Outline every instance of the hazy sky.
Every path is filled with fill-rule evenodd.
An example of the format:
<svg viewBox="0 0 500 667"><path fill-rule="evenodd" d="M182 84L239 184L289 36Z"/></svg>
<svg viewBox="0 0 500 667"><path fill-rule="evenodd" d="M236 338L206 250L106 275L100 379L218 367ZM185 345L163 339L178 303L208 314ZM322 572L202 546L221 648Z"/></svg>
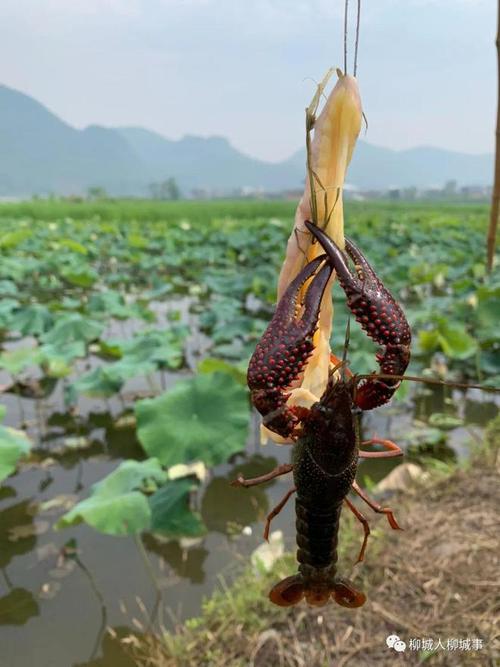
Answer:
<svg viewBox="0 0 500 667"><path fill-rule="evenodd" d="M111 126L141 125L175 139L187 134L226 135L236 147L253 156L271 160L283 159L303 145L304 110L314 91L313 80L319 80L330 65L342 65L343 0L2 0L0 7L0 82L32 95L73 126L82 127L94 123ZM358 78L369 126L367 141L396 149L426 144L475 153L493 151L496 104L496 0L362 0L361 35ZM351 0L351 37L354 31L355 0Z"/></svg>

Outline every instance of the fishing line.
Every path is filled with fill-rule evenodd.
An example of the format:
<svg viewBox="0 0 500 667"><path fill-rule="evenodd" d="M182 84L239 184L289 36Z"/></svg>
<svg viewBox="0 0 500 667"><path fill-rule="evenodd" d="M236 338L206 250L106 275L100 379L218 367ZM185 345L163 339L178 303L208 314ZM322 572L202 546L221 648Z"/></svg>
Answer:
<svg viewBox="0 0 500 667"><path fill-rule="evenodd" d="M347 75L347 48L348 26L348 10L349 0L345 0L344 13L344 74Z"/></svg>
<svg viewBox="0 0 500 667"><path fill-rule="evenodd" d="M357 71L358 48L359 42L360 21L361 9L361 0L357 0L357 16L356 27L355 46L354 65L353 74L355 78Z"/></svg>
<svg viewBox="0 0 500 667"><path fill-rule="evenodd" d="M361 0L357 0L357 10L355 34L354 55L353 74L356 77L358 65L358 52L360 28L361 6ZM345 0L344 7L344 74L347 75L348 44L348 24L349 4L349 0Z"/></svg>

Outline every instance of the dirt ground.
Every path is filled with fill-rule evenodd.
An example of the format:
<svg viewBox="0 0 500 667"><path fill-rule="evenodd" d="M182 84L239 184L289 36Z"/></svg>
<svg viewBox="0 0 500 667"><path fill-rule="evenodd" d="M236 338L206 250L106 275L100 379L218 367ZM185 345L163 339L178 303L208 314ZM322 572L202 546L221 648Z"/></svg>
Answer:
<svg viewBox="0 0 500 667"><path fill-rule="evenodd" d="M202 643L192 633L189 638L191 647L184 655L173 658L156 644L149 658L137 664L171 667L175 665L247 665L257 667L289 666L294 667L354 667L406 665L459 666L500 664L500 594L499 569L500 451L490 451L472 461L467 470L458 470L429 484L413 486L402 495L391 498L390 504L405 527L404 531L389 531L384 517L370 518L371 524L383 529L384 536L369 544L367 558L356 581L369 597L366 604L358 610L347 610L332 604L320 609L308 608L304 604L287 610L279 618L271 617L267 628L257 633L249 632L235 615L229 631L204 630ZM386 637L396 634L407 646L401 653L387 646Z"/></svg>

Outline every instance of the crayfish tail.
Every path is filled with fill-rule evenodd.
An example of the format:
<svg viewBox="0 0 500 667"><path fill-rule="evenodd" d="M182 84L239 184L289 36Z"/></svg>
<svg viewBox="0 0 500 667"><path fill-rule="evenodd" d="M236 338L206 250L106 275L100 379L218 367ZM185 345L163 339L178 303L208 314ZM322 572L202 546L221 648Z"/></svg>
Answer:
<svg viewBox="0 0 500 667"><path fill-rule="evenodd" d="M344 607L353 608L361 607L366 602L366 595L362 592L357 590L349 580L345 579L338 579L333 586L332 596L336 603Z"/></svg>
<svg viewBox="0 0 500 667"><path fill-rule="evenodd" d="M271 590L269 594L269 599L275 604L282 607L286 607L296 605L303 599L305 592L304 583L301 574L295 574L297 575L290 576L277 583Z"/></svg>
<svg viewBox="0 0 500 667"><path fill-rule="evenodd" d="M304 598L309 605L319 607L328 603L332 597L339 605L350 608L356 608L362 606L366 600L365 594L357 590L349 580L343 579L336 579L334 583L320 582L305 582L301 574L297 574L288 577L276 584L269 593L269 599L278 606L285 607L296 605Z"/></svg>

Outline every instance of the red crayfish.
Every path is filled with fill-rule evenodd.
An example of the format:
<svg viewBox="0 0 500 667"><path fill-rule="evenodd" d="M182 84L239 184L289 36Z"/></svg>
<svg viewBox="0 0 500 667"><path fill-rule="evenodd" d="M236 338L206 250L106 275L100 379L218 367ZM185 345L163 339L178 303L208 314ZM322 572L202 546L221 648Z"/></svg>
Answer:
<svg viewBox="0 0 500 667"><path fill-rule="evenodd" d="M398 387L410 360L411 331L402 309L379 279L365 257L353 243L346 239L346 252L354 264L354 271L350 270L347 257L323 231L309 221L306 226L326 252L308 263L290 284L277 306L271 322L257 345L249 364L247 378L253 404L263 417L263 423L274 432L293 441L292 462L254 479L239 478L232 484L250 487L291 471L295 484L268 517L265 533L267 539L271 519L280 511L292 494L296 493L296 520L298 573L285 579L274 586L269 595L271 602L281 606L294 605L304 598L311 605L322 606L332 597L341 606L358 607L364 604L366 597L348 580L337 576L337 541L341 509L345 503L363 524L365 538L357 561L363 559L370 530L366 519L346 496L352 490L376 512L386 514L392 529L400 528L391 509L382 507L368 497L355 481L359 458L399 456L403 451L391 441L375 439L360 443L359 413L387 403ZM381 373L368 376L354 376L332 355L335 366L331 371L326 389L320 400L309 408L287 405L290 388L299 378L313 350L313 337L317 327L322 297L334 269L346 295L349 308L368 336L382 346L377 357ZM363 451L361 445L381 444L384 451Z"/></svg>

